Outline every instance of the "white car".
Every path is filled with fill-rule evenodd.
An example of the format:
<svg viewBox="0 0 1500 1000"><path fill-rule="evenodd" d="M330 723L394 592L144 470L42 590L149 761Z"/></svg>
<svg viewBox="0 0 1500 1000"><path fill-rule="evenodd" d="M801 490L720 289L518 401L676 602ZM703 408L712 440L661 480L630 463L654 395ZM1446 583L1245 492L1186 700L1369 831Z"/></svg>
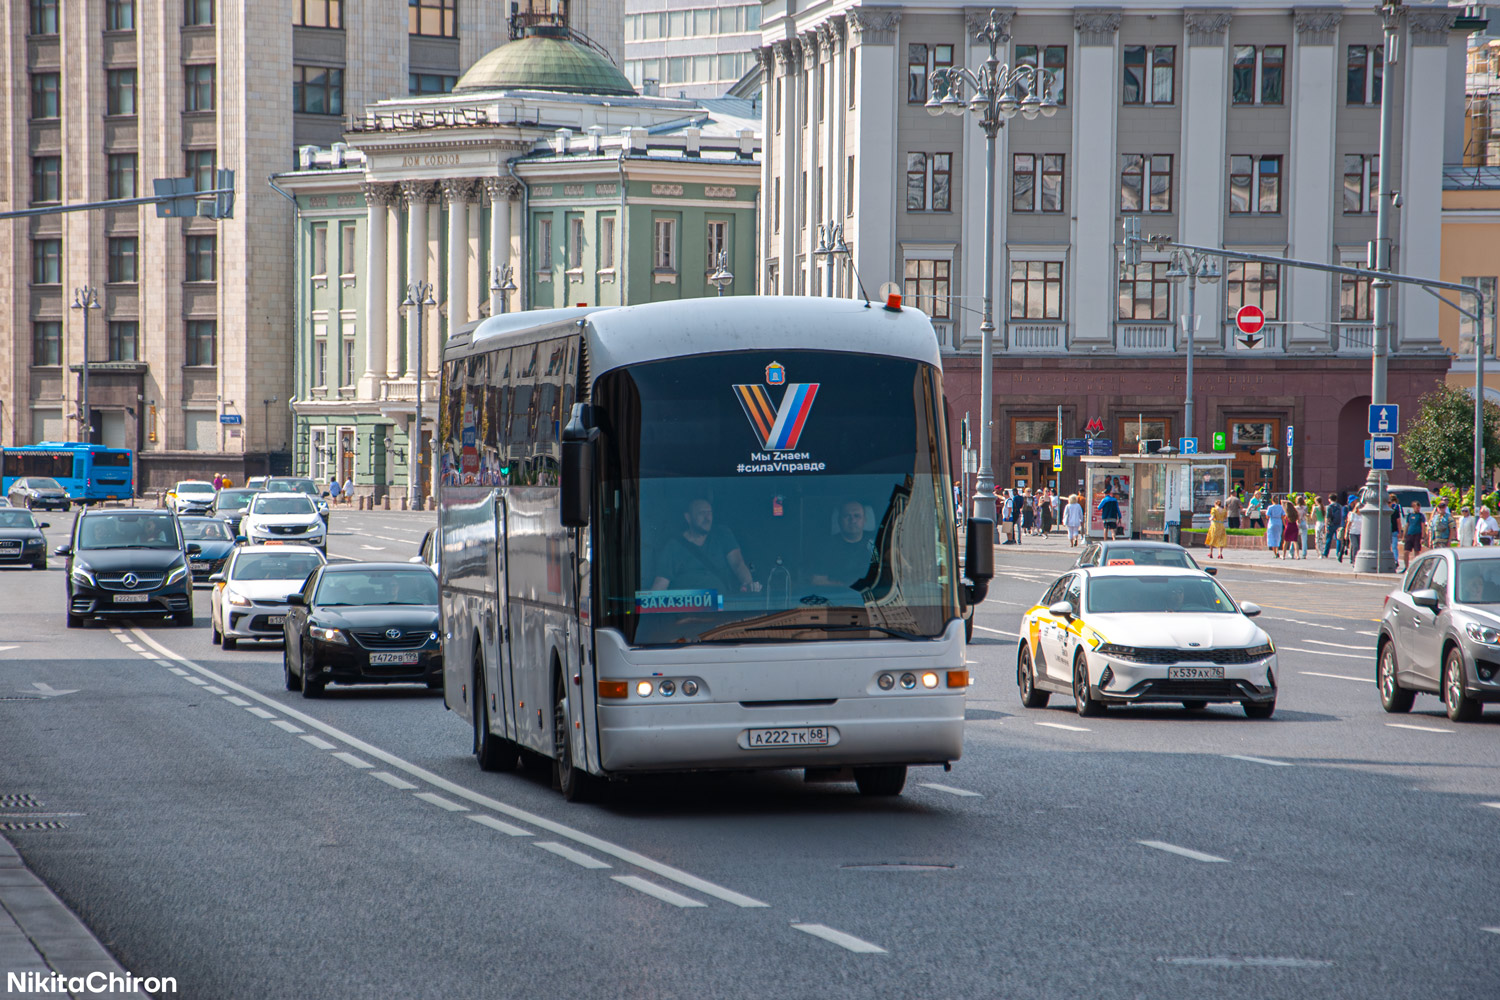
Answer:
<svg viewBox="0 0 1500 1000"><path fill-rule="evenodd" d="M1018 648L1017 681L1022 703L1027 708L1044 708L1053 692L1073 696L1078 715L1096 715L1108 704L1177 702L1192 711L1212 702L1238 702L1249 718L1268 718L1274 713L1278 688L1276 651L1270 637L1251 620L1261 610L1250 602L1238 606L1216 581L1198 570L1166 567L1116 566L1077 568L1060 577L1023 617Z"/></svg>
<svg viewBox="0 0 1500 1000"><path fill-rule="evenodd" d="M327 561L319 550L298 546L272 545L244 545L236 548L223 570L209 578L214 584L211 606L212 641L233 650L241 639L282 641L287 610L286 596L300 589L309 575Z"/></svg>
<svg viewBox="0 0 1500 1000"><path fill-rule="evenodd" d="M179 481L165 496L165 505L178 515L196 515L205 514L213 504L217 491L210 481Z"/></svg>
<svg viewBox="0 0 1500 1000"><path fill-rule="evenodd" d="M251 500L241 521L240 534L248 544L283 543L303 543L313 545L326 553L327 528L312 498L302 493L259 493Z"/></svg>

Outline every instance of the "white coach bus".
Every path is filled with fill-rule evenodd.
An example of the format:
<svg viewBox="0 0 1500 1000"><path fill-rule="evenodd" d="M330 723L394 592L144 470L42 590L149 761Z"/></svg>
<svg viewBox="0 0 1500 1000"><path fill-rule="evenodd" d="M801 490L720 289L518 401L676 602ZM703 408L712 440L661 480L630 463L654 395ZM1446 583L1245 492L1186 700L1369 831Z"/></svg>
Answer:
<svg viewBox="0 0 1500 1000"><path fill-rule="evenodd" d="M439 437L439 528L446 704L473 724L475 752L486 770L510 770L523 753L552 759L556 784L569 799L588 798L608 779L652 772L802 768L823 779L852 778L864 794L899 795L910 765L947 765L961 755L966 686L965 615L983 597L991 572L993 525L970 522L966 581L958 562L938 345L924 314L843 299L734 296L604 309L554 309L493 317L461 329L445 346Z"/></svg>

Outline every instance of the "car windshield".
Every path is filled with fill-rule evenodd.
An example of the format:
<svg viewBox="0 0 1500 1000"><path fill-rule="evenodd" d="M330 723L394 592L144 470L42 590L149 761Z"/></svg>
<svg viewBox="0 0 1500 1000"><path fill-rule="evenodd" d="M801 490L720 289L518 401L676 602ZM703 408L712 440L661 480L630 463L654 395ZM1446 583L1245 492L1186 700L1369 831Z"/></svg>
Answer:
<svg viewBox="0 0 1500 1000"><path fill-rule="evenodd" d="M218 492L214 506L218 510L241 510L248 506L255 494L254 490L226 490Z"/></svg>
<svg viewBox="0 0 1500 1000"><path fill-rule="evenodd" d="M22 509L8 508L0 509L0 528L36 528L36 522L30 513Z"/></svg>
<svg viewBox="0 0 1500 1000"><path fill-rule="evenodd" d="M139 514L114 514L85 516L80 524L78 548L83 549L126 548L180 549L174 519L169 515L143 513Z"/></svg>
<svg viewBox="0 0 1500 1000"><path fill-rule="evenodd" d="M1197 565L1184 549L1148 546L1110 545L1101 552L1100 565L1164 566L1197 569Z"/></svg>
<svg viewBox="0 0 1500 1000"><path fill-rule="evenodd" d="M325 574L318 587L313 603L317 605L436 605L438 601L437 581L430 571L422 570L386 570L350 571Z"/></svg>
<svg viewBox="0 0 1500 1000"><path fill-rule="evenodd" d="M212 483L191 481L177 483L176 492L180 494L185 493L198 493L211 494L215 492Z"/></svg>
<svg viewBox="0 0 1500 1000"><path fill-rule="evenodd" d="M325 561L315 552L307 551L271 552L243 552L235 559L230 576L234 580L264 580L303 581Z"/></svg>
<svg viewBox="0 0 1500 1000"><path fill-rule="evenodd" d="M1088 582L1087 611L1096 614L1121 613L1236 613L1235 606L1216 582L1206 577L1175 575L1113 575L1092 577Z"/></svg>
<svg viewBox="0 0 1500 1000"><path fill-rule="evenodd" d="M1500 604L1500 559L1484 559L1458 560L1457 574L1456 601L1465 604Z"/></svg>
<svg viewBox="0 0 1500 1000"><path fill-rule="evenodd" d="M25 481L27 486L32 489L39 489L62 490L61 485L55 479L49 478L32 478Z"/></svg>
<svg viewBox="0 0 1500 1000"><path fill-rule="evenodd" d="M218 520L211 519L200 521L182 521L184 539L191 540L233 541L234 537L229 530L228 526Z"/></svg>
<svg viewBox="0 0 1500 1000"><path fill-rule="evenodd" d="M293 492L314 495L318 493L316 485L311 479L302 479L272 479L265 485L266 492Z"/></svg>
<svg viewBox="0 0 1500 1000"><path fill-rule="evenodd" d="M309 498L300 494L288 496L258 496L254 501L252 513L259 514L305 514L314 512L314 508Z"/></svg>

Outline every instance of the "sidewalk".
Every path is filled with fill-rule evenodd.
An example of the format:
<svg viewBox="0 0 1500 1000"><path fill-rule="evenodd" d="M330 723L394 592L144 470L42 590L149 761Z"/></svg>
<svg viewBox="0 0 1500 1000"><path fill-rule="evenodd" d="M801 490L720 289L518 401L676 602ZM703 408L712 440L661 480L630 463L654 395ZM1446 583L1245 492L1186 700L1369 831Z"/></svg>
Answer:
<svg viewBox="0 0 1500 1000"><path fill-rule="evenodd" d="M7 983L12 973L31 987L9 996L38 991L37 980L45 987L55 974L70 978L93 976L94 985L109 984L111 975L124 978L128 974L84 925L27 866L7 840L0 836L0 975ZM82 997L96 995L81 978L55 988L48 995ZM143 992L121 988L109 995L147 997Z"/></svg>

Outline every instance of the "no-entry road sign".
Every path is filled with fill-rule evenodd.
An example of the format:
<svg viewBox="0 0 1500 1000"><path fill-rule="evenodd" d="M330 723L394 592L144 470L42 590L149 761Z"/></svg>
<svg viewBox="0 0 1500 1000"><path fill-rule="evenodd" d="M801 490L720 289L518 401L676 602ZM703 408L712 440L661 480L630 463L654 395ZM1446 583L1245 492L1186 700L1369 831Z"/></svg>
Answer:
<svg viewBox="0 0 1500 1000"><path fill-rule="evenodd" d="M1238 329L1242 334L1253 335L1260 333L1265 324L1265 314L1261 308L1253 305L1243 305L1236 313L1235 320Z"/></svg>

